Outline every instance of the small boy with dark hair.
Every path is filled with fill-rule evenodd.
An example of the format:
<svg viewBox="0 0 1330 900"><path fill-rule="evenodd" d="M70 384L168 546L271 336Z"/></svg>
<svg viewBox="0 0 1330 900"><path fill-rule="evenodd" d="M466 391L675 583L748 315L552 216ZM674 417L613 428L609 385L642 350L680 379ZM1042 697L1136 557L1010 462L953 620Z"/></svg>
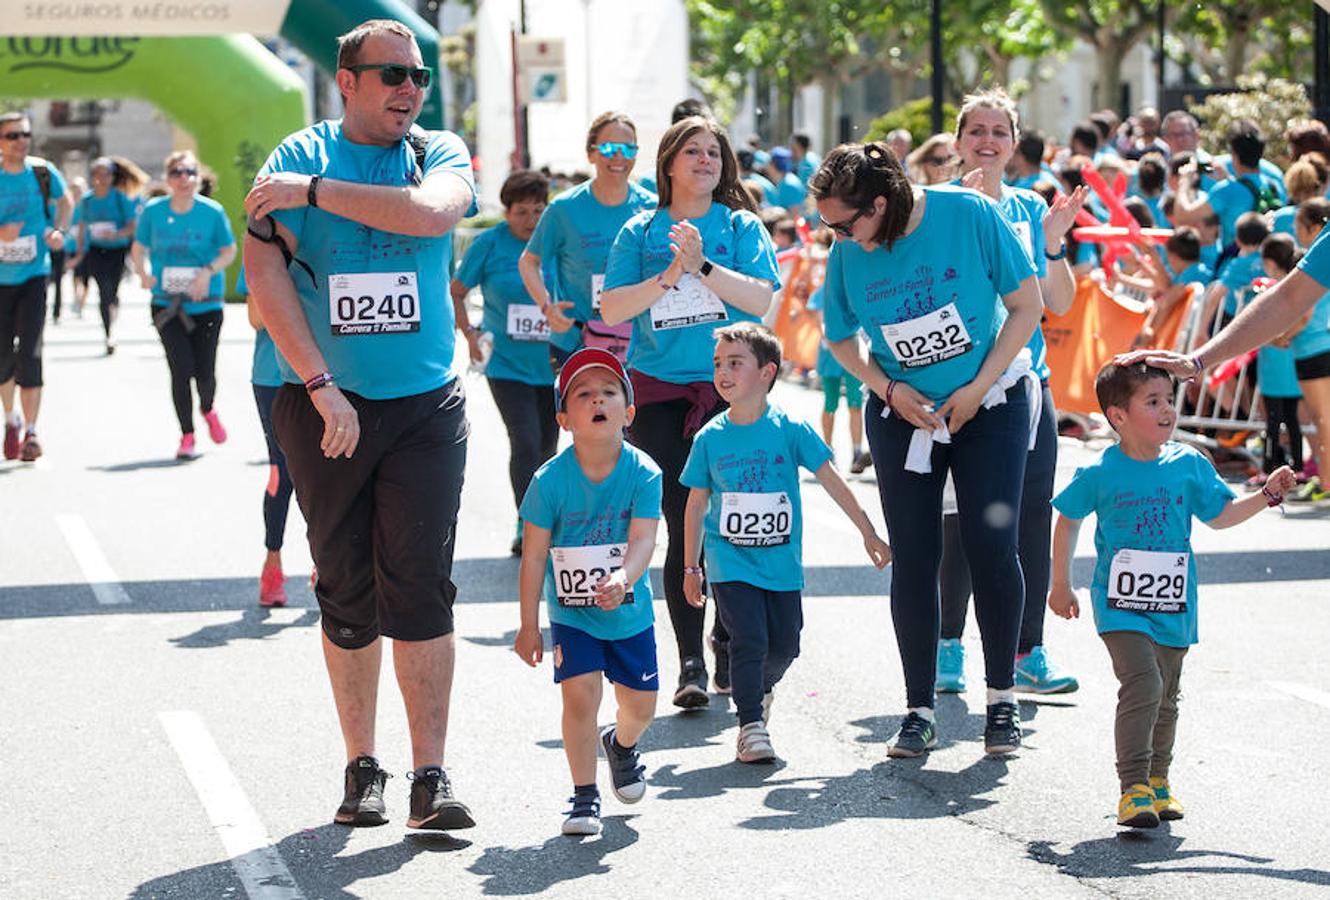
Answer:
<svg viewBox="0 0 1330 900"><path fill-rule="evenodd" d="M1181 226L1169 237L1164 245L1164 253L1168 272L1173 273L1168 284L1155 293L1147 305L1146 317L1136 342L1136 346L1153 346L1158 330L1167 319L1177 303L1187 297L1190 284L1199 284L1203 288L1213 280L1213 272L1200 260L1201 244L1199 232L1191 226Z"/></svg>
<svg viewBox="0 0 1330 900"><path fill-rule="evenodd" d="M1247 520L1268 505L1277 506L1297 482L1289 467L1277 468L1261 491L1239 500L1205 457L1191 447L1171 440L1176 419L1174 382L1166 371L1140 363L1124 367L1111 362L1101 369L1095 382L1096 398L1120 440L1091 464L1077 470L1070 484L1052 501L1059 514L1054 531L1052 585L1048 600L1051 611L1067 619L1079 616L1080 604L1071 584L1071 561L1082 519L1093 512L1097 517L1095 537L1096 561L1090 598L1096 627L1109 652L1120 686L1115 724L1117 769L1122 791L1118 807L1118 825L1151 829L1163 821L1183 818L1183 807L1170 790L1169 775L1177 718L1180 675L1187 649L1197 641L1196 567L1189 543L1193 516L1216 528L1227 528Z"/></svg>
<svg viewBox="0 0 1330 900"><path fill-rule="evenodd" d="M1260 250L1261 245L1270 232L1268 223L1262 213L1248 212L1238 217L1235 229L1237 255L1229 259L1217 274L1218 279L1206 293L1202 323L1213 322L1214 308L1222 295L1223 301L1223 315L1218 327L1222 328L1238 313L1240 300L1251 291L1253 280L1265 276Z"/></svg>
<svg viewBox="0 0 1330 900"><path fill-rule="evenodd" d="M774 688L798 654L802 622L802 517L798 468L809 469L859 530L871 561L880 570L890 561L891 550L878 536L870 520L831 463L831 451L809 424L791 418L767 400L781 363L781 343L769 329L757 323L738 323L715 330L714 384L729 408L699 430L679 481L691 489L685 512L684 591L689 604L704 606L702 556L704 544L712 591L722 621L730 634L730 682L740 726L735 757L742 763L771 762L776 757L767 729Z"/></svg>
<svg viewBox="0 0 1330 900"><path fill-rule="evenodd" d="M539 622L540 597L544 595L550 620L555 682L560 684L563 698L562 737L575 789L562 831L569 835L592 835L600 832L600 796L596 785L597 717L603 690L602 675L614 685L618 709L616 722L598 734L610 770L613 793L624 803L638 802L646 792L645 773L635 746L654 716L658 681L651 589L648 573L661 512L662 476L654 461L623 441L635 413L631 383L614 353L598 348L584 348L569 356L558 375L555 400L559 427L572 432L572 445L543 465L534 475L519 510L524 528L519 580L520 626L514 641L514 652L532 668L544 657Z"/></svg>

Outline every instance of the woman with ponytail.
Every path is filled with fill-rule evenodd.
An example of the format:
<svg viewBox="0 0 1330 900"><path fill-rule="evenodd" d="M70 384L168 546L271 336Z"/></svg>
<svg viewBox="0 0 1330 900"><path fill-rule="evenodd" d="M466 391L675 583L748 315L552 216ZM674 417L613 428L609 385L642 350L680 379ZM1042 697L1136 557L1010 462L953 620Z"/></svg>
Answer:
<svg viewBox="0 0 1330 900"><path fill-rule="evenodd" d="M885 144L841 146L827 156L808 185L824 224L839 236L828 259L823 301L826 336L837 359L872 391L864 416L894 558L891 589L892 616L905 675L908 712L888 752L895 757L918 756L937 744L933 707L939 620L938 572L942 548L942 492L949 472L954 480L963 546L974 577L975 605L983 643L988 690L985 749L992 754L1013 752L1022 737L1012 685L1025 586L1017 553L1017 521L1037 387L1025 346L1039 321L1042 306L1036 272L1026 247L996 204L976 192L952 186L914 187ZM856 337L861 327L870 340L865 353Z"/></svg>
<svg viewBox="0 0 1330 900"><path fill-rule="evenodd" d="M95 281L99 294L99 305L105 338L106 354L111 355L115 349L112 327L118 313L118 290L125 266L126 257L136 229L137 209L131 195L137 193L147 179L140 169L128 161L100 156L92 162L90 169L91 190L85 194L79 208L79 224L76 256L73 264L77 265L86 255L88 275Z"/></svg>
<svg viewBox="0 0 1330 900"><path fill-rule="evenodd" d="M663 578L668 608L678 644L681 672L674 705L690 709L709 704L703 646L705 610L689 606L683 591L684 510L689 491L678 481L697 430L724 407L713 385L714 329L734 321L761 321L780 285L774 246L739 179L737 163L723 128L711 119L693 115L672 125L661 138L657 156L658 208L638 213L619 230L607 263L601 313L606 323L633 322L627 362L636 402L636 415L629 432L630 440L654 459L664 475L662 509L669 535ZM717 619L712 634L717 692L729 693L728 636Z"/></svg>

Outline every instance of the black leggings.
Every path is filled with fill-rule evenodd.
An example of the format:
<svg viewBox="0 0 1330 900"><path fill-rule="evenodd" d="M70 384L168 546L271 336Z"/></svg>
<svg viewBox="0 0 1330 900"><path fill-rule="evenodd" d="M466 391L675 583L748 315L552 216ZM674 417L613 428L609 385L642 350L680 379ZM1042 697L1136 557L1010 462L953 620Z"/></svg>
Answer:
<svg viewBox="0 0 1330 900"><path fill-rule="evenodd" d="M62 310L62 289L66 255L65 250L52 250L50 254L51 271L49 278L50 286L54 288L54 294L52 306L52 312L53 320L59 321Z"/></svg>
<svg viewBox="0 0 1330 900"><path fill-rule="evenodd" d="M99 295L99 308L105 334L109 339L118 304L118 291L124 268L128 247L117 247L107 248L94 246L87 250L87 258L90 277L96 282Z"/></svg>
<svg viewBox="0 0 1330 900"><path fill-rule="evenodd" d="M293 487L287 466L285 455L278 443L272 421L272 406L280 388L253 384L253 390L261 423L267 445L270 468L269 479L263 498L263 514L265 526L265 548L270 551L280 551L283 546L285 529Z"/></svg>
<svg viewBox="0 0 1330 900"><path fill-rule="evenodd" d="M42 354L46 296L46 276L37 276L17 285L0 285L0 385L16 379L18 387L34 388L43 386Z"/></svg>
<svg viewBox="0 0 1330 900"><path fill-rule="evenodd" d="M681 660L691 657L702 658L705 611L687 604L683 590L684 514L689 490L679 480L692 446L692 438L683 436L684 421L690 407L688 400L677 400L639 405L628 436L631 442L653 459L662 471L662 512L668 535L667 552L662 574L665 597ZM718 615L714 621L712 635L719 642L728 644L729 636ZM722 402L707 414L709 418L720 412L725 406Z"/></svg>
<svg viewBox="0 0 1330 900"><path fill-rule="evenodd" d="M488 384L505 426L510 444L509 476L515 502L519 509L532 477L539 466L552 457L557 449L558 429L555 414L553 385L540 386L507 379L487 378Z"/></svg>
<svg viewBox="0 0 1330 900"><path fill-rule="evenodd" d="M1290 465L1295 471L1302 471L1304 463L1301 431L1298 415L1299 397L1275 397L1265 396L1267 427L1263 470L1268 475L1282 465ZM1280 425L1288 431L1290 452L1286 455L1280 439Z"/></svg>
<svg viewBox="0 0 1330 900"><path fill-rule="evenodd" d="M173 316L157 329L166 354L171 377L172 398L182 434L194 433L190 379L194 380L198 392L200 411L205 414L212 411L216 388L215 365L223 311L218 310L190 315L195 327L188 333L179 315ZM149 307L154 312L160 311L162 307Z"/></svg>

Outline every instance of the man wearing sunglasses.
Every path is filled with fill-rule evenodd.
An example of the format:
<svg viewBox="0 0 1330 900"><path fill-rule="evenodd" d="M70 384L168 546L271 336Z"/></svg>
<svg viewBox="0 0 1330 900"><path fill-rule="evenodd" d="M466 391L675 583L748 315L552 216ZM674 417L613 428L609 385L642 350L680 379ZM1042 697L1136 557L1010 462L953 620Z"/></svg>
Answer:
<svg viewBox="0 0 1330 900"><path fill-rule="evenodd" d="M51 249L62 249L72 209L60 171L46 160L28 156L33 132L27 115L17 112L0 114L0 394L5 416L3 447L4 458L33 462L43 454L36 430L43 382L41 353ZM17 386L22 410L21 419L14 403Z"/></svg>
<svg viewBox="0 0 1330 900"><path fill-rule="evenodd" d="M346 749L345 794L334 820L357 827L387 822L383 791L388 776L375 755L375 713L383 637L393 638L396 677L406 708L413 757L408 828L451 830L475 825L468 808L455 799L443 763L454 658L452 558L468 431L462 385L451 369L455 335L447 285L454 225L475 207L469 152L456 134L409 132L420 111L430 76L411 31L399 22L371 19L340 38L336 81L344 101L344 118L317 124L287 138L268 158L244 204L250 219L244 250L248 284L261 318L280 352L283 381L273 406L273 422L305 518L317 577L316 594L322 614L324 653Z"/></svg>

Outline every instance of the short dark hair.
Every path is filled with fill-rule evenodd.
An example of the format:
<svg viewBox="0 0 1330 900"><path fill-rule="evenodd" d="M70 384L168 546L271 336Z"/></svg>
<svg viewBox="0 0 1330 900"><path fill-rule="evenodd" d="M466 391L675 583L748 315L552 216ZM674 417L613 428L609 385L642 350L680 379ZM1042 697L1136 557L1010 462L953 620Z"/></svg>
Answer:
<svg viewBox="0 0 1330 900"><path fill-rule="evenodd" d="M1269 225L1261 213L1249 212L1241 215L1236 221L1235 236L1238 243L1245 246L1258 247L1270 233Z"/></svg>
<svg viewBox="0 0 1330 900"><path fill-rule="evenodd" d="M1261 243L1260 252L1263 259L1270 260L1281 272L1288 273L1295 268L1302 254L1297 247L1293 237L1287 234L1277 233L1268 235Z"/></svg>
<svg viewBox="0 0 1330 900"><path fill-rule="evenodd" d="M1316 197L1307 200L1298 205L1295 215L1295 220L1303 222L1304 226L1318 229L1324 226L1330 219L1330 200L1324 197Z"/></svg>
<svg viewBox="0 0 1330 900"><path fill-rule="evenodd" d="M1119 365L1111 361L1101 368L1095 379L1095 393L1102 411L1107 415L1109 408L1114 407L1125 410L1133 397L1143 385L1156 378L1163 378L1173 384L1172 376L1165 370L1142 362L1126 366Z"/></svg>
<svg viewBox="0 0 1330 900"><path fill-rule="evenodd" d="M1126 210L1138 223L1141 227L1151 228L1156 226L1153 213L1147 203L1140 197L1132 196L1125 199L1122 204Z"/></svg>
<svg viewBox="0 0 1330 900"><path fill-rule="evenodd" d="M501 204L506 208L516 203L528 200L544 203L548 200L549 190L549 179L540 172L532 170L518 170L511 173L503 183L499 195Z"/></svg>
<svg viewBox="0 0 1330 900"><path fill-rule="evenodd" d="M890 249L896 240L903 235L913 207L913 186L900 163L885 143L876 142L867 144L844 144L830 152L808 182L808 190L815 200L834 198L857 210L870 210L877 196L885 197L886 207L874 240Z"/></svg>
<svg viewBox="0 0 1330 900"><path fill-rule="evenodd" d="M741 147L735 151L736 160L740 169L745 172L752 171L755 158L754 150L746 147Z"/></svg>
<svg viewBox="0 0 1330 900"><path fill-rule="evenodd" d="M798 230L795 220L791 218L787 215L776 222L773 231L774 235L778 235L789 238L793 242L798 242Z"/></svg>
<svg viewBox="0 0 1330 900"><path fill-rule="evenodd" d="M1095 151L1101 142L1100 132L1091 122L1082 122L1072 128L1069 143L1079 143Z"/></svg>
<svg viewBox="0 0 1330 900"><path fill-rule="evenodd" d="M1038 166L1042 161L1046 145L1043 136L1037 132L1032 131L1022 133L1015 150L1029 165Z"/></svg>
<svg viewBox="0 0 1330 900"><path fill-rule="evenodd" d="M791 135L791 143L800 146L804 151L808 151L811 147L811 140L810 136L802 132L796 132Z"/></svg>
<svg viewBox="0 0 1330 900"><path fill-rule="evenodd" d="M1195 228L1188 226L1183 226L1176 229L1166 242L1165 247L1168 252L1189 263L1197 262L1200 258L1201 242L1199 233Z"/></svg>
<svg viewBox="0 0 1330 900"><path fill-rule="evenodd" d="M774 363L778 373L782 359L782 349L780 341L767 326L754 322L738 322L715 330L714 335L717 340L729 343L741 343L747 345L754 355L760 368ZM769 393L775 382L774 376L767 389Z"/></svg>
<svg viewBox="0 0 1330 900"><path fill-rule="evenodd" d="M365 40L374 34L389 33L404 37L415 43L416 37L409 27L399 21L388 19L372 19L363 22L337 39L338 50L337 67L341 69L356 65L359 61L359 54Z"/></svg>
<svg viewBox="0 0 1330 900"><path fill-rule="evenodd" d="M1096 129L1100 137L1100 141L1106 141L1114 131L1118 123L1114 121L1113 116L1105 111L1100 111L1090 115L1088 118L1089 123Z"/></svg>
<svg viewBox="0 0 1330 900"><path fill-rule="evenodd" d="M1265 149L1265 140L1258 126L1250 120L1239 120L1230 127L1228 135L1228 145L1234 159L1246 168L1258 168Z"/></svg>
<svg viewBox="0 0 1330 900"><path fill-rule="evenodd" d="M697 116L709 119L714 117L711 109L704 101L694 98L687 98L677 103L673 108L671 114L671 124L675 124L686 118Z"/></svg>
<svg viewBox="0 0 1330 900"><path fill-rule="evenodd" d="M1142 192L1152 196L1162 192L1166 179L1166 164L1162 155L1152 152L1142 156L1138 164L1137 173L1138 184Z"/></svg>

